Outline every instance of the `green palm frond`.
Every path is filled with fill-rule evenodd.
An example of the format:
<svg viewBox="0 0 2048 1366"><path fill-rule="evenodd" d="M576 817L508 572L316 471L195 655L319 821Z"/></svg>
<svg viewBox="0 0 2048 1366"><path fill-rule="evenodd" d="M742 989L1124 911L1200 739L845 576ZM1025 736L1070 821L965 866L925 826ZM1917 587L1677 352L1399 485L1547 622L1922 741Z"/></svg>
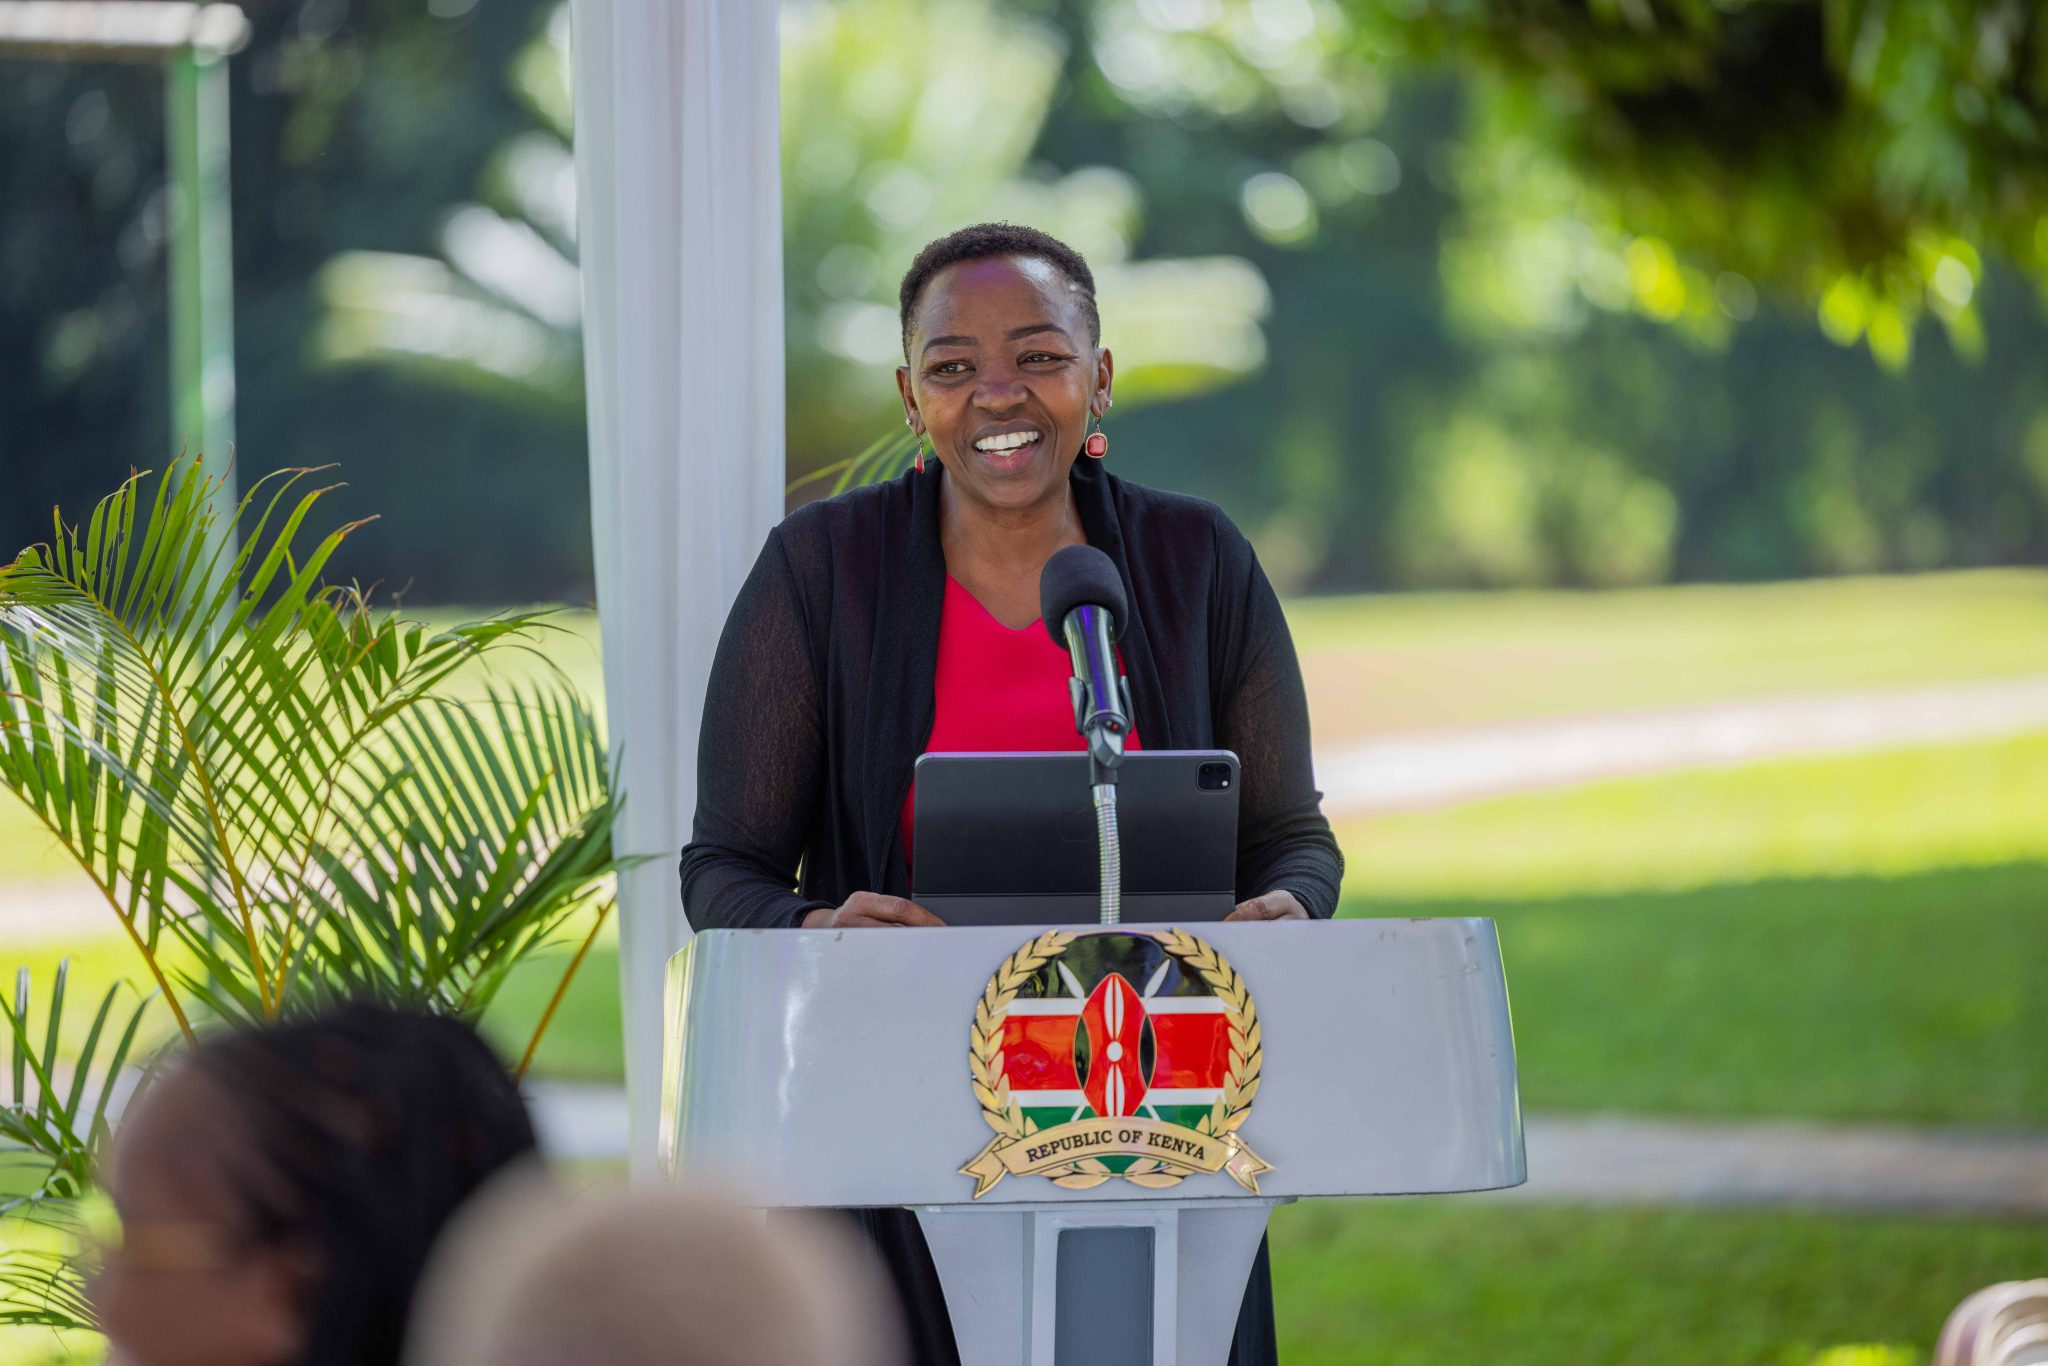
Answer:
<svg viewBox="0 0 2048 1366"><path fill-rule="evenodd" d="M0 1230L40 1232L42 1240L78 1247L84 1230L78 1207L110 1142L111 1114L150 1003L146 997L122 1010L126 986L113 986L99 1001L82 1040L66 1057L64 1044L69 961L58 964L38 1022L33 1016L30 974L20 969L12 1005L0 1010L6 1022L8 1092L0 1110L0 1172L9 1195L0 1199ZM90 1330L96 1325L75 1255L59 1249L17 1245L17 1238L0 1237L0 1326Z"/></svg>
<svg viewBox="0 0 2048 1366"><path fill-rule="evenodd" d="M492 691L481 701L420 708L389 726L348 775L345 784L364 842L354 858L324 847L308 891L319 927L305 944L308 984L319 993L375 995L469 1017L481 1014L516 961L551 939L567 917L590 904L616 866L610 843L619 808L606 798L608 758L596 719L578 696L562 687Z"/></svg>
<svg viewBox="0 0 2048 1366"><path fill-rule="evenodd" d="M618 807L596 718L564 685L493 694L473 705L448 700L453 673L504 649L540 651L542 613L505 614L436 631L372 604L357 590L323 584L321 573L358 522L315 533L312 521L326 492L306 471L285 471L256 483L226 522L214 510L214 485L191 460L176 462L145 505L143 476L132 477L80 527L58 522L53 539L0 568L0 784L20 797L95 881L188 1038L195 1006L230 1021L260 1022L343 995L366 994L471 1016L483 1009L513 963L596 897L616 866L609 842Z"/></svg>
<svg viewBox="0 0 2048 1366"><path fill-rule="evenodd" d="M789 483L784 491L789 495L818 486L812 496L833 496L861 486L898 475L912 461L918 441L907 432L896 432L892 428L856 454L828 464Z"/></svg>
<svg viewBox="0 0 2048 1366"><path fill-rule="evenodd" d="M67 1061L62 1052L69 971L68 959L56 967L39 1029L32 1019L31 979L27 968L19 970L12 1006L0 1011L9 1037L7 1099L0 1106L0 1167L33 1173L32 1180L9 1179L5 1186L18 1193L0 1199L0 1216L17 1216L46 1202L75 1200L87 1191L110 1136L110 1114L120 1081L130 1062L150 1000L145 997L120 1013L121 998L132 993L122 984L109 989L98 1004L83 1039Z"/></svg>
<svg viewBox="0 0 2048 1366"><path fill-rule="evenodd" d="M332 531L301 557L294 546L323 489L293 495L305 472L272 476L249 492L234 553L213 506L214 483L193 462L182 462L159 484L143 530L136 526L142 483L136 476L98 506L85 529L59 522L49 545L30 548L0 572L0 639L6 643L4 686L15 704L0 752L0 778L30 805L90 874L151 962L163 931L234 935L257 960L264 932L261 879L303 840L302 821L338 748L318 695L328 675L307 643L301 618L322 593L318 573L352 527ZM158 974L168 1001L189 1034L187 1014ZM184 914L173 914L168 890L185 899Z"/></svg>
<svg viewBox="0 0 2048 1366"><path fill-rule="evenodd" d="M87 1331L98 1331L97 1319L88 1297L86 1279L75 1257L60 1252L36 1249L0 1249L0 1327Z"/></svg>

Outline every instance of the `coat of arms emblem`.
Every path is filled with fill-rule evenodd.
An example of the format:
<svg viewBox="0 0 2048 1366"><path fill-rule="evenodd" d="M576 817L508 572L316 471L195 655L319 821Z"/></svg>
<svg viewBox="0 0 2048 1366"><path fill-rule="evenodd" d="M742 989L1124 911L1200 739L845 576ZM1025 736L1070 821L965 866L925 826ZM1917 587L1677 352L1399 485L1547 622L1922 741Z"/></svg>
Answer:
<svg viewBox="0 0 2048 1366"><path fill-rule="evenodd" d="M1045 932L1006 958L979 998L970 1032L969 1062L974 1093L995 1138L960 1171L974 1179L977 1200L1007 1175L1044 1175L1065 1188L1086 1189L1120 1177L1145 1188L1167 1188L1194 1174L1223 1171L1255 1194L1259 1173L1272 1170L1240 1136L1259 1086L1262 1049L1256 1007L1239 974L1218 951L1193 935L1172 928L1164 931Z"/></svg>

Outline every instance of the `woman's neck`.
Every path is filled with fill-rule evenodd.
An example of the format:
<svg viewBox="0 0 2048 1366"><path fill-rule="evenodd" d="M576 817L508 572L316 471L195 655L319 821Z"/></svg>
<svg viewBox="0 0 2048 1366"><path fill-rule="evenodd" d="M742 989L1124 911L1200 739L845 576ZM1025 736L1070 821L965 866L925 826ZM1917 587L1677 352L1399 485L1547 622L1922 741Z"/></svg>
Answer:
<svg viewBox="0 0 2048 1366"><path fill-rule="evenodd" d="M1038 579L1046 561L1060 548L1086 542L1071 484L1061 483L1057 497L1027 508L993 508L962 497L950 480L941 480L941 542L948 572L1005 624L1017 628L1037 619Z"/></svg>

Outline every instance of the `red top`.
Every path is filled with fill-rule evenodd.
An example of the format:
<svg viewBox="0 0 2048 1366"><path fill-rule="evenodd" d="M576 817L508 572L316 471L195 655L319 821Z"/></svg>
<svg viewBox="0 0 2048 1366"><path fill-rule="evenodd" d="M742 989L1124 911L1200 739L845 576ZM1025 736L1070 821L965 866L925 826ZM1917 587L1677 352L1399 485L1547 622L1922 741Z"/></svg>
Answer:
<svg viewBox="0 0 2048 1366"><path fill-rule="evenodd" d="M924 752L1080 751L1086 747L1076 728L1068 683L1073 674L1071 654L1054 643L1039 620L1016 630L1002 624L966 589L949 575L946 582L934 679L935 713ZM899 813L906 861L912 861L915 782ZM1126 735L1126 750L1142 749L1135 728Z"/></svg>

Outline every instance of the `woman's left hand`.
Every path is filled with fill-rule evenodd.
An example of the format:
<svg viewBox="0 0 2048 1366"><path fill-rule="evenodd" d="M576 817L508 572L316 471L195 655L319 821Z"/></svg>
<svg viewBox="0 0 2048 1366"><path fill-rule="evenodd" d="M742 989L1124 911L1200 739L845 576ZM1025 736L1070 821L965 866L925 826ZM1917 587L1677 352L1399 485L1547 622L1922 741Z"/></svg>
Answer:
<svg viewBox="0 0 2048 1366"><path fill-rule="evenodd" d="M1309 918L1305 909L1291 891L1277 890L1238 904L1225 919L1231 921L1301 920Z"/></svg>

